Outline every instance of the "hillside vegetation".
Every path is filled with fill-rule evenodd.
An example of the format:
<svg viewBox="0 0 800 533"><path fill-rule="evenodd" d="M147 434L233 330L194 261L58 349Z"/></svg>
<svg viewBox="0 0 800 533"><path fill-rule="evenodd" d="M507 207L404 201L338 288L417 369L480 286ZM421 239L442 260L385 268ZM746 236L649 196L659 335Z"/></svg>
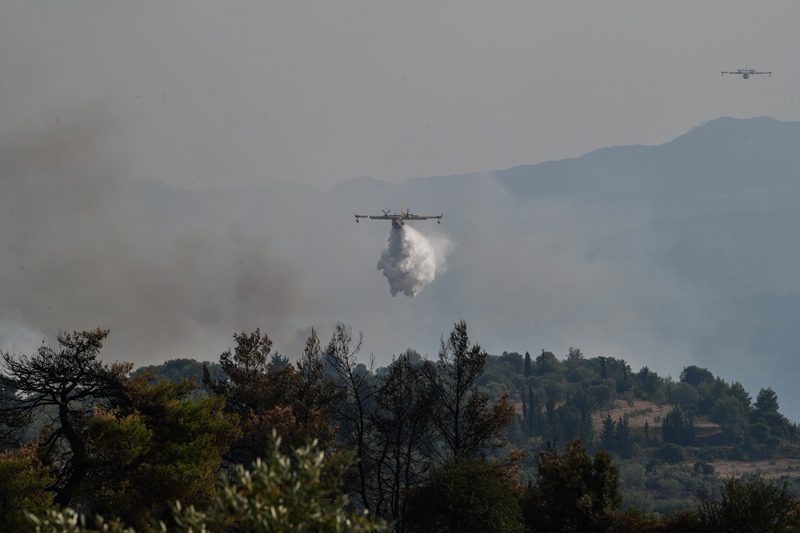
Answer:
<svg viewBox="0 0 800 533"><path fill-rule="evenodd" d="M108 330L61 333L56 347L43 345L33 354L2 353L0 420L4 448L0 460L0 530L19 531L376 531L388 529L398 532L447 531L716 531L745 523L754 531L781 531L800 525L794 466L798 456L798 428L780 414L777 394L765 387L753 401L740 383L729 383L694 365L685 368L676 382L643 368L635 372L621 359L585 356L573 347L563 360L546 351L535 357L513 353L491 356L469 338L466 322L460 321L443 341L437 359L427 360L411 350L398 355L389 366L377 368L360 356L361 336L340 324L325 346L312 330L302 353L291 359L273 351L271 338L259 330L234 334L234 347L220 354L218 363L175 360L133 372L130 363L105 364L99 358ZM752 465L770 465L769 475L721 479L718 474L739 474Z"/></svg>

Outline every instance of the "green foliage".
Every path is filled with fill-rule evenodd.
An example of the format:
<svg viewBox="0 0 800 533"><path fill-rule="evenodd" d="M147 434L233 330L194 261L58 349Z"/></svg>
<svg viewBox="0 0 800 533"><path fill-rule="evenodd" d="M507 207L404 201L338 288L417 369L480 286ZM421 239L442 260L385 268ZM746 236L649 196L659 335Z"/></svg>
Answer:
<svg viewBox="0 0 800 533"><path fill-rule="evenodd" d="M695 431L693 420L691 416L686 414L680 407L675 407L672 411L665 416L662 425L662 437L665 442L683 445L689 445L694 441Z"/></svg>
<svg viewBox="0 0 800 533"><path fill-rule="evenodd" d="M702 383L713 382L715 378L711 372L704 368L701 368L693 365L684 368L680 376L680 381L696 387Z"/></svg>
<svg viewBox="0 0 800 533"><path fill-rule="evenodd" d="M655 457L664 462L670 464L676 464L684 461L685 459L683 448L674 444L665 444L658 449L655 454Z"/></svg>
<svg viewBox="0 0 800 533"><path fill-rule="evenodd" d="M109 330L93 330L58 334L58 348L42 345L34 355L3 353L0 368L0 387L17 391L13 398L8 398L0 410L0 422L26 428L35 417L47 411L51 416L51 424L40 446L44 461L55 468L55 502L64 505L71 501L78 487L91 468L88 445L85 438L85 421L95 406L107 406L125 402L123 385L132 365L126 364L105 365L100 359L99 354Z"/></svg>
<svg viewBox="0 0 800 533"><path fill-rule="evenodd" d="M649 400L659 402L666 400L666 384L664 379L659 377L655 372L650 371L648 367L643 367L639 372L635 374L635 390L638 397Z"/></svg>
<svg viewBox="0 0 800 533"><path fill-rule="evenodd" d="M437 363L424 366L424 373L432 391L434 404L432 422L444 447L446 458L474 456L488 448L501 446L503 442L503 431L513 418L513 408L505 394L493 403L488 395L477 390L476 381L483 372L487 355L477 343L470 346L466 323L462 320L455 325L447 340L443 339Z"/></svg>
<svg viewBox="0 0 800 533"><path fill-rule="evenodd" d="M174 508L175 530L189 532L230 530L256 532L339 532L378 531L384 528L365 514L346 512L347 498L342 495L338 482L340 471L330 472L323 452L317 450L315 445L295 449L291 457L280 452L280 439L273 434L272 452L266 460L257 459L249 471L240 465L236 465L231 481L226 481L210 507L203 511L177 504Z"/></svg>
<svg viewBox="0 0 800 533"><path fill-rule="evenodd" d="M87 531L86 526L110 531L159 529L184 530L252 529L257 511L268 504L258 496L268 489L265 481L243 481L238 468L221 495L218 481L224 455L229 475L237 464L248 464L272 445L269 435L275 430L284 436L276 456L292 457L288 463L296 467L295 450L316 437L323 450L344 449L357 459L349 468L324 467L321 477L327 501L350 511L357 507L393 524L397 531L458 527L496 531L504 521L491 513L512 516L518 503L489 509L485 504L501 492L497 478L516 491L517 474L483 459L485 454L499 455L505 437L532 454L518 465L540 475L522 500L528 525L542 530L623 531L626 526L643 531L668 531L676 524L688 531L699 523L698 514L682 514L668 520L618 510L620 493L616 472L604 454L579 453L572 444L561 455L552 448L541 451L546 441L597 443L625 462L620 465L626 508L670 514L685 510L699 489L715 486L712 461L781 457L797 449L798 428L779 413L777 397L772 389L762 389L754 404L741 383L729 384L696 365L684 369L679 383L644 368L634 373L625 361L610 357L587 357L573 347L562 360L546 350L534 360L514 352L492 357L470 342L462 320L446 338L438 361L427 361L411 351L377 370L356 360L360 340L353 340L350 328L340 325L324 351L313 332L302 355L296 363L272 351L271 339L260 332L235 334L236 347L222 354L219 376L209 364L202 374L211 395L198 392L186 378L197 380L199 363L181 358L127 377L128 366L105 367L96 358L106 331L86 332L59 337L61 348L31 357L5 356L0 386L0 430L21 429L15 437L40 435L25 473L9 474L9 455L0 457L0 482L7 478L5 502L33 493L31 500L6 506L35 511L41 530ZM655 426L629 426L652 410L633 405L634 400L672 403L674 409L661 421L663 446ZM60 498L88 514L87 525L73 512L43 514L53 490ZM593 433L592 414L622 407L629 412L615 420L607 416L599 435ZM63 387L69 398L53 402L61 389L37 396L34 386ZM3 518L17 524L23 515L5 513ZM99 515L119 518L119 522L101 522ZM235 504L244 514L237 518L230 513ZM455 514L467 516L468 526L463 525ZM265 468L276 473L271 456ZM38 474L57 476L45 483ZM510 397L521 412L515 417ZM352 505L338 493L357 500Z"/></svg>
<svg viewBox="0 0 800 533"><path fill-rule="evenodd" d="M179 499L194 505L206 505L212 500L222 456L238 433L234 420L223 413L223 399L215 397L193 399L186 396L193 388L186 383L178 384L167 381L152 383L144 375L132 380L127 386L131 404L128 411L96 411L88 425L91 446L90 461L93 466L80 488L79 499L84 508L101 515L121 517L127 524L142 527L154 519L167 519L170 513L169 502Z"/></svg>
<svg viewBox="0 0 800 533"><path fill-rule="evenodd" d="M442 467L429 482L412 491L407 501L407 531L414 533L428 532L481 533L490 531L499 533L520 531L522 524L519 502L521 491L515 474L506 466L484 460L471 458L456 458Z"/></svg>
<svg viewBox="0 0 800 533"><path fill-rule="evenodd" d="M725 428L738 428L744 426L747 422L748 418L746 409L739 400L732 396L723 396L716 401L711 411L710 416L711 420L718 423Z"/></svg>
<svg viewBox="0 0 800 533"><path fill-rule="evenodd" d="M125 527L119 520L106 521L102 516L93 517L94 525L89 525L85 516L69 508L62 510L52 509L41 515L29 514L28 528L33 527L36 533L135 533L134 529ZM167 531L163 527L160 531Z"/></svg>
<svg viewBox="0 0 800 533"><path fill-rule="evenodd" d="M777 395L773 389L769 388L765 388L760 390L755 404L755 408L762 413L770 413L777 412L779 408L778 399Z"/></svg>
<svg viewBox="0 0 800 533"><path fill-rule="evenodd" d="M0 453L0 531L23 531L28 524L26 513L42 513L52 505L52 494L47 491L53 480L48 470L35 455L35 450L33 445L13 452L6 452Z"/></svg>
<svg viewBox="0 0 800 533"><path fill-rule="evenodd" d="M618 491L619 475L607 452L598 451L592 459L579 441L568 443L562 455L552 446L540 453L535 486L527 492L522 503L526 526L531 531L598 532L607 530L621 504L621 497Z"/></svg>
<svg viewBox="0 0 800 533"><path fill-rule="evenodd" d="M225 376L221 366L217 363L199 362L193 359L182 358L174 359L168 360L161 364L139 367L132 373L132 377L136 377L144 374L157 380L165 379L177 383L186 380L199 384L203 382L204 368L207 368L213 378L222 380Z"/></svg>
<svg viewBox="0 0 800 533"><path fill-rule="evenodd" d="M176 502L172 507L171 526L167 527L163 522L139 531L154 529L179 533L204 533L220 531L277 532L380 532L384 526L365 515L346 511L347 499L341 493L338 481L343 465L325 458L324 454L313 445L295 450L291 457L280 452L280 439L273 434L272 441L273 452L266 461L257 460L249 471L238 464L230 480L226 479L211 503L202 510ZM93 516L90 521L70 508L30 517L38 533L86 533L93 532L134 533L134 529L125 528L119 520L108 522L99 516Z"/></svg>
<svg viewBox="0 0 800 533"><path fill-rule="evenodd" d="M263 453L269 443L269 436L274 429L283 436L284 447L286 451L316 439L325 446L333 440L331 417L337 396L334 385L324 372L319 341L313 329L307 341L304 352L297 363L292 364L284 357L271 353L272 340L257 328L253 333L234 333L235 348L220 354L220 365L228 379L214 379L207 368L202 379L211 392L224 399L226 411L239 417L243 434L233 447L228 457L233 462L248 464Z"/></svg>
<svg viewBox="0 0 800 533"><path fill-rule="evenodd" d="M629 423L627 418L620 417L616 424L611 418L609 414L603 422L602 430L600 436L600 446L604 449L615 453L624 458L630 458L633 453L633 440L631 435Z"/></svg>
<svg viewBox="0 0 800 533"><path fill-rule="evenodd" d="M758 477L747 479L726 479L718 497L706 491L700 494L697 512L703 525L708 531L731 532L774 533L800 530L800 505L790 494L786 483L781 484L768 481Z"/></svg>
<svg viewBox="0 0 800 533"><path fill-rule="evenodd" d="M751 407L752 399L749 393L745 390L743 385L739 382L735 382L730 386L729 393L730 395L740 402L744 409L748 412Z"/></svg>
<svg viewBox="0 0 800 533"><path fill-rule="evenodd" d="M535 371L538 376L558 373L560 370L560 363L552 352L543 351L535 360Z"/></svg>

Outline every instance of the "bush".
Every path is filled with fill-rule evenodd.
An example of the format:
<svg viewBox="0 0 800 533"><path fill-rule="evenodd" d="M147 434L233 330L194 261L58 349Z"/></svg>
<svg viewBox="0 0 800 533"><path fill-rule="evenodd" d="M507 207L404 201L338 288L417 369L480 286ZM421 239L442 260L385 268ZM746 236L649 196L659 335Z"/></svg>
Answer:
<svg viewBox="0 0 800 533"><path fill-rule="evenodd" d="M672 444L665 444L657 450L655 454L657 458L666 463L671 464L676 464L684 461L685 458L683 449L679 446Z"/></svg>
<svg viewBox="0 0 800 533"><path fill-rule="evenodd" d="M28 523L26 513L42 513L52 504L52 495L47 489L54 482L47 469L41 464L32 446L15 452L0 453L0 531L24 531Z"/></svg>
<svg viewBox="0 0 800 533"><path fill-rule="evenodd" d="M560 455L552 446L540 453L536 484L523 498L523 511L527 528L532 531L571 531L580 532L607 531L615 514L621 506L621 497L618 491L618 473L612 463L610 456L604 451L597 452L592 459L579 441L574 441L566 445L564 453Z"/></svg>
<svg viewBox="0 0 800 533"><path fill-rule="evenodd" d="M459 458L446 465L425 485L411 492L407 500L407 531L412 532L471 532L482 533L489 532L519 532L522 526L519 502L520 492L515 475L502 465L484 460Z"/></svg>
<svg viewBox="0 0 800 533"><path fill-rule="evenodd" d="M729 479L725 481L718 497L707 492L702 492L699 497L698 516L705 527L710 531L735 531L769 533L773 532L800 531L800 505L790 494L786 483L778 484L756 477L748 479Z"/></svg>
<svg viewBox="0 0 800 533"><path fill-rule="evenodd" d="M226 480L214 501L208 509L201 511L191 506L185 507L176 502L173 507L173 521L168 530L180 533L219 531L280 532L298 531L319 532L368 532L381 531L384 527L363 514L346 512L347 498L342 495L338 482L341 472L336 467L332 473L330 463L314 446L297 449L291 458L280 452L280 440L273 435L273 452L266 461L257 460L250 470L237 466L230 481ZM88 521L71 509L60 511L53 510L32 519L36 532L59 533L81 533L98 531L120 533L132 533L133 529L126 529L118 521L106 522L99 516ZM87 528L87 522L94 522L98 528ZM163 522L159 526L161 531L168 531Z"/></svg>

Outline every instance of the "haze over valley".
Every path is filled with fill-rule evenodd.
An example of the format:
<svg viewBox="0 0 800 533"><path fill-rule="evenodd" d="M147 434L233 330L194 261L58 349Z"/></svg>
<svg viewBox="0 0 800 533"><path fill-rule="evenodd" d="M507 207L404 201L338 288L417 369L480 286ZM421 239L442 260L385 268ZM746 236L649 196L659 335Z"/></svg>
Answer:
<svg viewBox="0 0 800 533"><path fill-rule="evenodd" d="M609 147L570 159L481 173L391 181L363 177L330 188L287 182L196 190L176 187L129 173L126 153L103 150L103 138L114 128L112 114L83 110L50 127L17 132L0 156L0 245L4 251L0 265L0 345L25 352L60 330L111 327L104 358L149 364L180 356L213 360L229 345L232 332L260 327L275 337L278 350L291 357L299 353L310 326L327 335L338 320L365 332L364 350L382 364L409 347L434 356L441 335L462 317L488 352L551 350L560 355L575 345L588 354L619 356L637 365L676 376L685 364L697 364L751 389L773 385L789 418L800 419L800 401L793 389L800 376L796 350L800 343L800 245L800 123L765 118L712 120L663 145ZM429 221L408 223L425 236L448 244L446 267L413 297L392 294L377 265L391 227L385 220L354 224L352 213L404 208L445 216L440 226Z"/></svg>

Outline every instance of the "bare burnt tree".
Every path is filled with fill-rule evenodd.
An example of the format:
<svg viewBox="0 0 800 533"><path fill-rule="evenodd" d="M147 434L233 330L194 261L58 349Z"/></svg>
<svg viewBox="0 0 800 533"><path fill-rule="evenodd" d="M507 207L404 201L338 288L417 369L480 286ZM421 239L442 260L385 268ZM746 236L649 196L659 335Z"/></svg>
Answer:
<svg viewBox="0 0 800 533"><path fill-rule="evenodd" d="M370 380L373 363L372 359L368 367L357 361L363 338L362 333L354 340L351 328L338 323L325 352L326 361L337 377L336 383L342 394L336 408L335 417L340 427L341 436L351 442L355 449L357 474L357 493L364 508L370 512L374 511L370 496L374 491L369 473L371 462L369 440L369 410L375 390Z"/></svg>
<svg viewBox="0 0 800 533"><path fill-rule="evenodd" d="M50 430L40 444L42 456L54 468L56 480L54 490L56 504L68 505L79 484L91 468L85 432L85 422L93 407L99 405L108 407L125 403L124 381L131 368L129 364L104 365L98 357L108 330L62 333L57 336L58 348L42 345L35 355L16 355L9 352L2 353L2 372L0 379L3 388L17 391L13 398L7 399L0 411L0 420L20 428L37 415L43 414L51 419Z"/></svg>
<svg viewBox="0 0 800 533"><path fill-rule="evenodd" d="M501 446L503 430L513 418L513 408L505 395L493 404L487 395L477 390L476 380L483 372L487 355L478 344L470 345L466 323L462 320L455 325L447 340L442 340L438 362L425 364L424 374L432 389L435 402L432 420L442 444L432 450L441 463L453 457L474 456L487 448Z"/></svg>
<svg viewBox="0 0 800 533"><path fill-rule="evenodd" d="M423 378L420 364L414 365L407 352L398 358L390 365L375 395L375 405L370 420L374 430L374 467L376 495L375 510L378 515L394 522L395 531L404 531L405 497L409 489L427 480L431 461L421 452L429 446L433 397L431 389Z"/></svg>

